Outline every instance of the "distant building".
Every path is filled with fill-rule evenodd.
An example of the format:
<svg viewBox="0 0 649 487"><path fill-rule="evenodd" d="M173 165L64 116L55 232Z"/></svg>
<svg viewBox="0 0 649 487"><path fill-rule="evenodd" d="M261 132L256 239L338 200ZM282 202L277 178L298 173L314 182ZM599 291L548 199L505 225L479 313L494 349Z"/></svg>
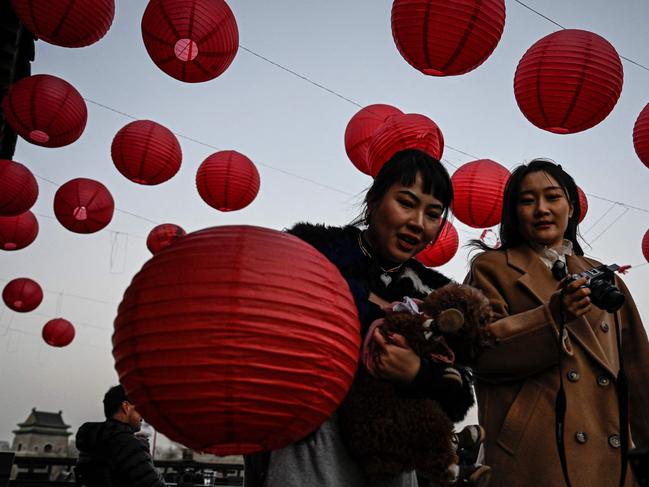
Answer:
<svg viewBox="0 0 649 487"><path fill-rule="evenodd" d="M4 441L0 440L0 452L5 451L10 451L11 449L8 441Z"/></svg>
<svg viewBox="0 0 649 487"><path fill-rule="evenodd" d="M13 431L14 437L12 448L17 455L32 456L48 456L67 457L69 452L68 449L68 437L72 434L67 430L71 427L63 422L62 415L62 410L57 413L51 412L37 411L34 407L27 419L22 423L18 424L19 429Z"/></svg>

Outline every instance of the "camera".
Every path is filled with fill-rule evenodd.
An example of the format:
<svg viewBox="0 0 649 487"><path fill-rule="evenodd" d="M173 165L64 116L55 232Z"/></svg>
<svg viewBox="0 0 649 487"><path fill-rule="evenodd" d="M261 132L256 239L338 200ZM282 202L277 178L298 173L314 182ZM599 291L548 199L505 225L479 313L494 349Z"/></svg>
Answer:
<svg viewBox="0 0 649 487"><path fill-rule="evenodd" d="M601 265L581 273L571 275L570 282L582 278L587 278L585 285L591 289L590 299L594 305L611 313L616 311L625 303L625 296L618 287L614 285L614 272L620 268L615 264L610 265Z"/></svg>

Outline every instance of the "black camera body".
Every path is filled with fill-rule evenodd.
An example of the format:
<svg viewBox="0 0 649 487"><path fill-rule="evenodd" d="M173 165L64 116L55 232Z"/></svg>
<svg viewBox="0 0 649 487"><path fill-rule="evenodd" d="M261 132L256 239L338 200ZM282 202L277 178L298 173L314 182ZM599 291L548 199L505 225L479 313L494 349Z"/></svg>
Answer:
<svg viewBox="0 0 649 487"><path fill-rule="evenodd" d="M601 265L578 274L571 275L570 282L582 278L587 278L585 285L591 289L590 299L594 305L611 313L616 311L625 303L625 296L621 291L614 283L615 271L619 269L619 266L615 264L609 265Z"/></svg>

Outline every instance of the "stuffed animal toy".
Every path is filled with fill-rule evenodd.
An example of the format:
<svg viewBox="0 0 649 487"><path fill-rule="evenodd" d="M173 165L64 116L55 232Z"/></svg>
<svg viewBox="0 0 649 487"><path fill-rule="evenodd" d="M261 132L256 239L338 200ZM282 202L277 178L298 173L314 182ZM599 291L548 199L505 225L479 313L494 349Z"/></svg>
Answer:
<svg viewBox="0 0 649 487"><path fill-rule="evenodd" d="M488 301L481 292L470 286L452 283L434 291L421 302L407 298L402 303L393 303L383 319L375 321L366 334L362 352L362 361L349 392L340 409L340 426L344 441L352 457L361 464L370 480L375 481L414 469L440 486L454 485L448 466L458 463L453 423L462 420L474 402L473 394L466 392L468 384L463 383L470 375L460 373L455 365L470 366L486 338L485 327L491 320L491 309ZM405 391L406 387L378 378L374 367L380 350L372 338L377 327L387 342L393 341L399 334L422 359L430 362L437 374L430 394L413 396Z"/></svg>

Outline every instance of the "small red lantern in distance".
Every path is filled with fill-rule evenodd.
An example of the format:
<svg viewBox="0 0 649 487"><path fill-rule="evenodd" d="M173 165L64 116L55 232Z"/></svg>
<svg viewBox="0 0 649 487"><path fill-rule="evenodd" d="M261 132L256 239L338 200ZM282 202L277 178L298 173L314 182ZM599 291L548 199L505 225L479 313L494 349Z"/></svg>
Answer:
<svg viewBox="0 0 649 487"><path fill-rule="evenodd" d="M517 103L524 116L534 125L544 130L559 134L576 133L591 128L605 119L615 106L622 90L623 80L623 70L620 58L611 44L603 38L591 32L574 29L556 31L536 42L522 57L517 67L514 80L514 89Z"/></svg>
<svg viewBox="0 0 649 487"><path fill-rule="evenodd" d="M260 179L258 171L252 161L244 155L236 151L229 150L215 153L206 158L198 169L196 176L196 185L201 198L210 206L224 212L238 210L244 208L254 200L259 190L260 184Z"/></svg>
<svg viewBox="0 0 649 487"><path fill-rule="evenodd" d="M487 159L481 159L464 164L453 174L452 179L454 198L452 205L452 211L456 218L466 225L476 228L487 228L498 224L501 218L504 190L511 173L504 167L495 161Z"/></svg>
<svg viewBox="0 0 649 487"><path fill-rule="evenodd" d="M8 251L20 250L31 244L35 239L38 234L39 226L37 221L31 210L16 216L0 216L0 249Z"/></svg>
<svg viewBox="0 0 649 487"><path fill-rule="evenodd" d="M13 84L9 89L3 101L2 108L7 121L14 131L26 140L36 145L47 147L60 147L70 144L78 139L84 131L87 120L87 110L85 102L77 90L70 83L54 76L41 74L24 78Z"/></svg>
<svg viewBox="0 0 649 487"><path fill-rule="evenodd" d="M176 224L162 224L153 228L148 235L146 242L147 247L152 254L155 254L171 245L173 243L179 238L185 236L186 234L185 230Z"/></svg>
<svg viewBox="0 0 649 487"><path fill-rule="evenodd" d="M649 262L649 231L648 229L644 236L642 242L642 251L643 255L648 262Z"/></svg>
<svg viewBox="0 0 649 487"><path fill-rule="evenodd" d="M69 321L62 318L56 318L47 322L42 329L42 336L44 341L49 345L55 347L65 347L71 343L75 336L75 328Z"/></svg>
<svg viewBox="0 0 649 487"><path fill-rule="evenodd" d="M113 140L111 148L111 154L113 162L120 173L133 182L145 185L155 185L167 181L177 173L181 164L182 154L180 146L176 137L169 129L155 122L148 120L139 120L128 124L118 131Z"/></svg>
<svg viewBox="0 0 649 487"><path fill-rule="evenodd" d="M115 12L115 5L114 0L78 0L74 1L52 0L11 0L12 7L24 26L39 38L47 42L58 46L75 48L82 47L95 43L104 36L111 26Z"/></svg>
<svg viewBox="0 0 649 487"><path fill-rule="evenodd" d="M457 231L451 222L447 221L434 244L429 245L416 255L416 259L429 267L438 267L447 263L456 255L459 245L459 236Z"/></svg>
<svg viewBox="0 0 649 487"><path fill-rule="evenodd" d="M633 140L634 148L638 157L643 163L643 164L649 168L649 105L648 103L640 113L634 125L633 134Z"/></svg>
<svg viewBox="0 0 649 487"><path fill-rule="evenodd" d="M376 131L390 116L402 114L400 110L390 105L382 104L373 104L365 107L360 110L351 118L346 127L344 139L346 152L351 161L357 169L366 174L370 174L367 158L369 145L373 136Z"/></svg>
<svg viewBox="0 0 649 487"><path fill-rule="evenodd" d="M579 187L577 187L577 191L579 200L580 208L580 213L578 221L578 223L581 223L584 219L587 213L588 209L588 201L586 196L582 189Z"/></svg>
<svg viewBox="0 0 649 487"><path fill-rule="evenodd" d="M29 169L23 165L17 162L4 159L0 159L0 215L5 216L15 216L27 211L32 207L36 200L39 192L37 181Z"/></svg>
<svg viewBox="0 0 649 487"><path fill-rule="evenodd" d="M426 116L419 114L403 114L389 117L375 132L368 148L368 164L372 177L376 177L382 166L397 152L407 149L418 149L441 161L444 145L443 135L436 123Z"/></svg>
<svg viewBox="0 0 649 487"><path fill-rule="evenodd" d="M54 212L57 219L64 227L73 232L85 234L97 232L110 223L114 210L114 201L108 189L101 183L92 179L76 178L62 185L57 191L54 198Z"/></svg>
<svg viewBox="0 0 649 487"><path fill-rule="evenodd" d="M146 49L155 64L164 72L176 79L187 82L204 82L217 77L227 69L237 53L239 41L238 30L234 15L225 1L221 0L150 0L142 19L142 35Z"/></svg>
<svg viewBox="0 0 649 487"><path fill-rule="evenodd" d="M158 431L192 449L221 455L250 453L278 449L304 437L330 416L344 398L356 371L360 342L360 328L355 305L347 284L336 267L318 251L298 238L283 232L252 226L223 226L191 233L150 259L134 277L119 306L113 338L113 353L120 382L141 413ZM182 397L182 401L169 401L169 397Z"/></svg>
<svg viewBox="0 0 649 487"><path fill-rule="evenodd" d="M32 311L38 307L42 301L43 297L43 291L39 284L34 280L27 278L17 278L10 281L4 288L2 294L3 301L8 307L14 311L23 313Z"/></svg>
<svg viewBox="0 0 649 487"><path fill-rule="evenodd" d="M496 47L501 37L505 22L505 0L455 0L451 2L447 0L394 0L392 8L391 21L393 38L399 51L406 61L424 74L438 76L460 75L475 69L487 59Z"/></svg>

